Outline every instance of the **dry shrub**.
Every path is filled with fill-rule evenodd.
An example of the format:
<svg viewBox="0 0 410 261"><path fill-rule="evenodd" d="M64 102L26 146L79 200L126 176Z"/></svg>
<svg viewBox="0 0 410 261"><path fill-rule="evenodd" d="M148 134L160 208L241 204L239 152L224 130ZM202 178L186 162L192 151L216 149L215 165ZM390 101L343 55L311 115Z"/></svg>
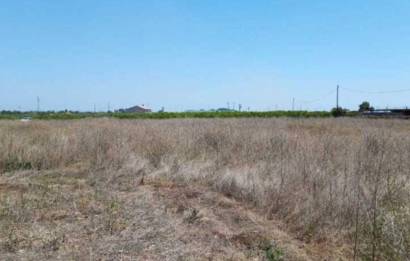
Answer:
<svg viewBox="0 0 410 261"><path fill-rule="evenodd" d="M375 260L390 257L397 260L409 260L410 246L410 140L409 134L410 122L397 120L331 119L236 119L134 120L89 119L76 121L57 121L24 123L7 121L0 122L0 172L7 172L18 169L49 169L65 167L79 167L91 170L102 169L122 171L118 177L127 180L123 175L140 175L141 171L154 178L164 178L182 182L202 182L227 195L249 202L266 211L267 217L282 219L297 236L307 241L338 240L351 243L353 255Z"/></svg>

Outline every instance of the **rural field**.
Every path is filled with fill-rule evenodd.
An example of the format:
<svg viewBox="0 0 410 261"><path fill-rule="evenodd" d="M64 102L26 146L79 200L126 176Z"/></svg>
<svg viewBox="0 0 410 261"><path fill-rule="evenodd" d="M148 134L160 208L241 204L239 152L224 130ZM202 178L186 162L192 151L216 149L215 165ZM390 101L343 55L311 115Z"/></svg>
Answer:
<svg viewBox="0 0 410 261"><path fill-rule="evenodd" d="M410 260L410 121L389 119L335 118L308 118L166 119L100 119L25 121L0 120L0 260Z"/></svg>

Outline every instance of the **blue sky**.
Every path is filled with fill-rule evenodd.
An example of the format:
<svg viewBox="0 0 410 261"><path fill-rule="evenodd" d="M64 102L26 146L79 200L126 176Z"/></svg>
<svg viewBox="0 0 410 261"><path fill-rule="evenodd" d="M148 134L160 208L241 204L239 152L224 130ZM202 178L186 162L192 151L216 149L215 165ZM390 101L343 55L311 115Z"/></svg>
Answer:
<svg viewBox="0 0 410 261"><path fill-rule="evenodd" d="M282 0L251 1L193 0L116 0L73 0L67 1L3 0L0 7L0 109L17 109L28 110L36 108L36 96L40 96L42 109L63 109L92 110L95 103L98 110L106 110L109 102L113 109L139 104L147 104L154 109L178 110L223 107L235 103L255 110L276 109L290 109L293 96L298 109L328 109L335 105L334 91L337 84L341 85L341 105L353 109L363 100L368 100L377 107L410 105L410 92L377 94L370 94L348 91L348 89L373 92L410 88L410 0L383 1L379 0L343 1L314 0L310 1Z"/></svg>

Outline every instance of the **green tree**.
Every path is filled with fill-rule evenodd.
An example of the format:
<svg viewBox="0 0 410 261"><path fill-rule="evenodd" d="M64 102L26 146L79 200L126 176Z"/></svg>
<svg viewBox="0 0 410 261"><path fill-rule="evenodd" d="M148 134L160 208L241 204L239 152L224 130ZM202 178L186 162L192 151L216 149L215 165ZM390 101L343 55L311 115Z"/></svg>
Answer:
<svg viewBox="0 0 410 261"><path fill-rule="evenodd" d="M331 111L332 116L337 117L345 116L347 114L348 110L340 107L336 108L333 108Z"/></svg>
<svg viewBox="0 0 410 261"><path fill-rule="evenodd" d="M369 105L371 104L367 101L362 102L359 106L359 111L362 112L367 111L371 111L375 109Z"/></svg>

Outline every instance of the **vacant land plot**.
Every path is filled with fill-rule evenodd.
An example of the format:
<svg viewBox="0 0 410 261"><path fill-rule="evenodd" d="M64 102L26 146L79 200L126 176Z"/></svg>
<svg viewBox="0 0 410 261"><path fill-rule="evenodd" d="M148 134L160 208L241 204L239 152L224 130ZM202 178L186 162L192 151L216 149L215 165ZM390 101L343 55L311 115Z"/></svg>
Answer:
<svg viewBox="0 0 410 261"><path fill-rule="evenodd" d="M101 119L65 121L0 122L0 260L29 260L59 259L64 260L210 260L352 260L410 260L410 122L397 120L342 119L218 119L130 120Z"/></svg>

